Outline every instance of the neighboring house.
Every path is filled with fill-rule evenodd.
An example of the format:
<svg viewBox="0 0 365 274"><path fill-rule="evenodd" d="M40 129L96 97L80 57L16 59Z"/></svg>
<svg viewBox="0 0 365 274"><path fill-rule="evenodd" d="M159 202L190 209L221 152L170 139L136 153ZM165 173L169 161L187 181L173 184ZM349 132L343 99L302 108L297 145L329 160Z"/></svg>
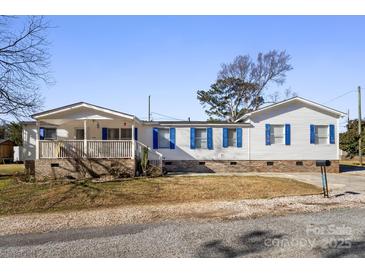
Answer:
<svg viewBox="0 0 365 274"><path fill-rule="evenodd" d="M82 102L35 114L31 117L36 121L23 123L23 158L28 168L35 172L37 178L70 176L74 177L97 176L116 170L135 175L136 161L140 156L143 147L149 147L149 161L162 163L167 171L208 172L282 172L291 171L295 172L316 171L315 160L331 160L330 172L339 172L339 119L346 114L341 112L299 97L295 97L246 114L239 123L195 121L143 121L132 115Z"/></svg>
<svg viewBox="0 0 365 274"><path fill-rule="evenodd" d="M13 148L15 145L16 144L12 141L8 139L0 139L0 163L5 163L5 161L12 161L13 157Z"/></svg>

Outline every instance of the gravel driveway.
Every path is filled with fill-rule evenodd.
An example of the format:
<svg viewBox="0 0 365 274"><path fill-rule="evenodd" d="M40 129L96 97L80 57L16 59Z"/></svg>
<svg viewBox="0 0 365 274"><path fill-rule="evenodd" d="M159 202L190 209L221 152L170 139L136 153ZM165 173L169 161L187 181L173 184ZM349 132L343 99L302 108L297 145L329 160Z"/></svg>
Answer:
<svg viewBox="0 0 365 274"><path fill-rule="evenodd" d="M132 225L123 225L95 228L74 229L48 233L5 236L0 236L0 257L7 257L365 257L365 207L356 209L336 209L315 213L295 214L279 217L264 217L252 219L221 221L172 221Z"/></svg>
<svg viewBox="0 0 365 274"><path fill-rule="evenodd" d="M217 201L176 204L174 205L166 204L139 206L131 206L66 212L23 214L0 217L0 235L5 235L55 231L74 228L91 227L99 227L123 224L137 224L171 220L205 220L209 219L226 220L249 218L267 215L281 215L296 212L317 212L334 208L351 208L365 205L365 195L361 194L346 193L342 193L337 196L332 195L329 199L324 198L320 195L302 196L283 197L268 199L234 200L236 201Z"/></svg>

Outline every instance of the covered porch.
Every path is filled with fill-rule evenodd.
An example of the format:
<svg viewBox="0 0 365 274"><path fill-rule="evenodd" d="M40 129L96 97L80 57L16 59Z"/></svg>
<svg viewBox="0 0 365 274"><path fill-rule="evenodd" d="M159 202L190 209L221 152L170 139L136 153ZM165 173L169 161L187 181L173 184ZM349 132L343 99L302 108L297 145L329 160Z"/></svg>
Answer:
<svg viewBox="0 0 365 274"><path fill-rule="evenodd" d="M77 104L37 114L33 117L36 121L36 159L53 159L76 158L105 158L134 159L137 145L136 143L140 122L134 116L84 103Z"/></svg>
<svg viewBox="0 0 365 274"><path fill-rule="evenodd" d="M134 144L133 140L89 140L85 139L83 140L39 140L39 159L73 158L129 158L134 159Z"/></svg>

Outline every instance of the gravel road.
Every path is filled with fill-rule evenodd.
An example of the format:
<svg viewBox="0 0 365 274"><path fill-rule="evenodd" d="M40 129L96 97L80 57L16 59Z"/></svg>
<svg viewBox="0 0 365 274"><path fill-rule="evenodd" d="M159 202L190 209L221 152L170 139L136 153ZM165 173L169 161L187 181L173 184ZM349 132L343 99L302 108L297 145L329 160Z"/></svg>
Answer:
<svg viewBox="0 0 365 274"><path fill-rule="evenodd" d="M335 209L314 213L294 214L278 217L264 217L249 219L218 221L207 220L185 221L167 221L143 224L131 224L94 228L83 228L44 233L18 235L6 235L0 236L0 257L365 257L365 207L361 208Z"/></svg>

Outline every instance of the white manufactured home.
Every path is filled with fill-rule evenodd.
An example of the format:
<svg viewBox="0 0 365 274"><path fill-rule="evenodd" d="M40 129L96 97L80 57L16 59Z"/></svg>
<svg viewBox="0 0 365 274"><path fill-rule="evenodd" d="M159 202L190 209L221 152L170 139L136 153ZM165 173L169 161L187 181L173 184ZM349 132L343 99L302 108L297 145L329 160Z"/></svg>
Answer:
<svg viewBox="0 0 365 274"><path fill-rule="evenodd" d="M339 120L345 113L299 97L295 97L246 114L239 123L195 121L143 121L133 115L82 102L35 114L31 117L35 120L23 123L23 158L28 169L40 179L47 178L98 176L114 172L134 176L136 169L136 163L141 156L142 148L148 148L148 158L151 163L159 163L166 171L181 172L306 172L316 170L315 160L331 160L330 172L339 172Z"/></svg>

